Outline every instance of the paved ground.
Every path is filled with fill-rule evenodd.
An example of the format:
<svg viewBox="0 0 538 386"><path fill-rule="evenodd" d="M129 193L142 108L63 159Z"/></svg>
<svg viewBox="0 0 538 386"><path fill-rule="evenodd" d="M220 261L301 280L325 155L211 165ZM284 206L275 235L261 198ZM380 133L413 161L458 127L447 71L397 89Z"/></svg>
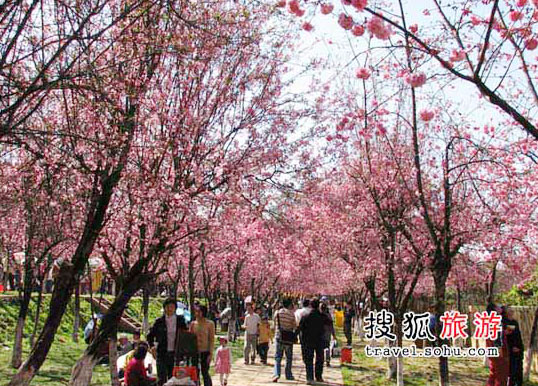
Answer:
<svg viewBox="0 0 538 386"><path fill-rule="evenodd" d="M228 384L230 386L264 386L275 385L272 381L274 362L274 345L271 345L271 349L269 355L268 365L261 365L258 360L255 365L245 365L243 358L236 360L233 365ZM285 380L284 373L285 357L282 361L282 376L277 384L292 385L302 385L306 384L306 375L304 366L301 357L299 345L294 345L294 358L292 372L296 380L294 381ZM325 386L343 386L343 382L339 359L334 357L331 361L332 366L328 368L324 367L323 377L325 381L324 383L317 382L316 385ZM215 386L219 385L218 376L214 376L214 382Z"/></svg>

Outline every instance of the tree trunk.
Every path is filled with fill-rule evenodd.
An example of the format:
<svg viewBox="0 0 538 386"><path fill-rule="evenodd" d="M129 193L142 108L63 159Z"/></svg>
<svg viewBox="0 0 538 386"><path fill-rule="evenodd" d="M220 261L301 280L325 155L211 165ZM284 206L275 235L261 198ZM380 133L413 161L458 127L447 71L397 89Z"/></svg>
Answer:
<svg viewBox="0 0 538 386"><path fill-rule="evenodd" d="M80 286L78 283L75 289L75 296L74 313L73 332L72 336L73 342L77 343L78 341L78 337L80 326Z"/></svg>
<svg viewBox="0 0 538 386"><path fill-rule="evenodd" d="M192 250L189 254L188 273L188 303L191 314L192 315L194 315L195 287L194 268L194 262L195 258L193 252L192 254Z"/></svg>
<svg viewBox="0 0 538 386"><path fill-rule="evenodd" d="M446 281L448 274L447 270L437 268L434 272L435 294L435 308L437 320L444 314L446 307L445 299L446 293ZM439 359L439 386L449 386L449 375L448 358L440 356ZM436 335L437 339L436 342L438 346L449 343L445 340L441 340L440 335L442 331L441 323L436 323Z"/></svg>
<svg viewBox="0 0 538 386"><path fill-rule="evenodd" d="M25 268L25 282L24 289L19 311L15 333L14 346L12 356L12 366L15 368L19 368L22 363L22 354L23 336L24 328L29 308L33 283L31 266ZM29 259L28 255L26 258Z"/></svg>
<svg viewBox="0 0 538 386"><path fill-rule="evenodd" d="M111 386L118 386L120 385L117 366L117 360L118 356L117 349L117 331L116 335L111 337L109 344L109 362L110 374Z"/></svg>
<svg viewBox="0 0 538 386"><path fill-rule="evenodd" d="M36 311L34 321L33 331L30 337L30 346L33 347L35 342L35 337L37 334L39 322L39 317L41 313L41 310L43 295L45 285L45 281L44 276L41 281L40 291L38 294L38 298L36 307Z"/></svg>
<svg viewBox="0 0 538 386"><path fill-rule="evenodd" d="M100 327L97 332L97 335L86 349L83 355L77 362L73 368L70 379L69 386L86 386L90 385L93 368L100 360L103 352L102 348L105 344L110 348L110 340L114 338L117 334L118 324L129 301L140 288L149 281L152 276L132 272L127 279L123 282L123 288L118 288L118 296L115 298L108 311L103 317ZM88 373L87 369L88 366L92 366Z"/></svg>
<svg viewBox="0 0 538 386"><path fill-rule="evenodd" d="M65 312L73 287L74 281L73 266L65 263L61 266L51 299L48 317L36 343L31 352L29 357L18 371L13 377L8 386L28 386L37 371L44 362L52 344L58 327Z"/></svg>
<svg viewBox="0 0 538 386"><path fill-rule="evenodd" d="M14 345L12 355L12 359L11 364L13 368L19 368L22 363L22 352L23 330L24 328L26 315L21 316L22 312L21 312L23 307L21 305L21 310L19 310L19 315L15 331Z"/></svg>
<svg viewBox="0 0 538 386"><path fill-rule="evenodd" d="M82 386L90 384L94 367L98 363L99 359L89 354L86 349L86 351L73 368L71 376L70 386Z"/></svg>
<svg viewBox="0 0 538 386"><path fill-rule="evenodd" d="M532 364L532 360L534 353L534 347L536 344L536 336L538 332L538 308L537 306L535 313L529 340L527 352L527 356L525 361L524 374L524 379L529 380Z"/></svg>
<svg viewBox="0 0 538 386"><path fill-rule="evenodd" d="M148 287L148 285L146 285L143 289L142 309L143 317L143 322L142 327L143 333L144 335L148 333L149 329L149 309L150 295L150 291Z"/></svg>
<svg viewBox="0 0 538 386"><path fill-rule="evenodd" d="M496 280L496 273L498 262L498 260L496 260L493 267L491 272L490 279L487 285L487 300L486 300L488 304L494 302L494 291Z"/></svg>

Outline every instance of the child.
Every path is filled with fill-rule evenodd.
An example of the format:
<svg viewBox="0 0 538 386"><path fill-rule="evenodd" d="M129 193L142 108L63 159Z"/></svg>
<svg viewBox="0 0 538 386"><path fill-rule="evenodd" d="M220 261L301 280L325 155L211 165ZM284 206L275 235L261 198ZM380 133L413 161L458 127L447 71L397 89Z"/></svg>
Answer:
<svg viewBox="0 0 538 386"><path fill-rule="evenodd" d="M267 365L267 358L269 347L269 343L273 338L271 329L269 324L268 317L264 315L261 322L259 326L259 336L257 349L261 359L261 363Z"/></svg>
<svg viewBox="0 0 538 386"><path fill-rule="evenodd" d="M219 337L220 347L216 350L215 359L215 372L220 375L220 386L226 386L229 373L231 372L231 364L232 360L231 355L231 350L227 346L227 342L228 342L226 337Z"/></svg>
<svg viewBox="0 0 538 386"><path fill-rule="evenodd" d="M140 343L134 353L133 358L129 362L125 371L125 376L124 381L126 386L154 386L156 382L156 379L148 376L147 373L144 362L148 348L148 344Z"/></svg>

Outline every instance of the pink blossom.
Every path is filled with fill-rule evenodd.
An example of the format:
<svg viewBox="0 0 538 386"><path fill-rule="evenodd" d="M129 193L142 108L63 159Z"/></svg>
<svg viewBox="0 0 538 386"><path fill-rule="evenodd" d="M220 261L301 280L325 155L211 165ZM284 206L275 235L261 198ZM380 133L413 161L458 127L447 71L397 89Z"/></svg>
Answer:
<svg viewBox="0 0 538 386"><path fill-rule="evenodd" d="M327 15L331 13L333 11L334 7L332 4L329 4L325 3L321 5L321 13L325 15Z"/></svg>
<svg viewBox="0 0 538 386"><path fill-rule="evenodd" d="M350 30L353 26L354 22L352 17L345 14L346 13L341 13L338 20L339 25L346 30Z"/></svg>
<svg viewBox="0 0 538 386"><path fill-rule="evenodd" d="M384 40L389 39L391 32L391 28L386 26L382 19L378 17L372 17L367 24L367 28L370 33L379 39Z"/></svg>
<svg viewBox="0 0 538 386"><path fill-rule="evenodd" d="M527 0L518 0L517 2L517 6L519 7L523 7L527 4Z"/></svg>
<svg viewBox="0 0 538 386"><path fill-rule="evenodd" d="M342 4L347 5L351 5L351 0L342 0Z"/></svg>
<svg viewBox="0 0 538 386"><path fill-rule="evenodd" d="M313 27L311 23L307 22L306 22L304 23L303 23L302 27L304 30L309 32L313 30Z"/></svg>
<svg viewBox="0 0 538 386"><path fill-rule="evenodd" d="M537 48L538 46L538 40L534 38L531 38L526 41L526 49L531 50L533 50Z"/></svg>
<svg viewBox="0 0 538 386"><path fill-rule="evenodd" d="M370 72L367 68L362 67L358 69L357 68L356 74L357 78L361 79L366 80L370 77L371 73Z"/></svg>
<svg viewBox="0 0 538 386"><path fill-rule="evenodd" d="M367 4L367 0L352 0L351 3L358 11L362 11L366 8Z"/></svg>
<svg viewBox="0 0 538 386"><path fill-rule="evenodd" d="M515 22L522 19L523 16L522 12L518 11L511 11L510 14L510 19L514 22Z"/></svg>
<svg viewBox="0 0 538 386"><path fill-rule="evenodd" d="M427 110L422 110L419 115L422 121L427 122L431 121L434 117L435 115L433 111Z"/></svg>
<svg viewBox="0 0 538 386"><path fill-rule="evenodd" d="M423 86L426 82L426 76L425 74L421 72L422 73L416 73L408 74L405 80L409 85L415 88Z"/></svg>
<svg viewBox="0 0 538 386"><path fill-rule="evenodd" d="M409 27L410 33L411 31L414 35L418 30L418 25L416 24L414 24Z"/></svg>
<svg viewBox="0 0 538 386"><path fill-rule="evenodd" d="M278 1L276 6L279 7L285 7L286 5L286 0L281 0L279 1Z"/></svg>
<svg viewBox="0 0 538 386"><path fill-rule="evenodd" d="M456 62L463 61L465 58L465 51L453 49L451 54L450 59L451 61Z"/></svg>
<svg viewBox="0 0 538 386"><path fill-rule="evenodd" d="M355 36L362 36L364 34L365 30L363 26L361 25L354 25L352 29L352 34Z"/></svg>
<svg viewBox="0 0 538 386"><path fill-rule="evenodd" d="M475 26L480 24L481 23L481 19L475 15L472 15L471 17L471 21L472 25L474 25Z"/></svg>
<svg viewBox="0 0 538 386"><path fill-rule="evenodd" d="M288 5L290 13L297 13L300 9L298 0L291 0Z"/></svg>
<svg viewBox="0 0 538 386"><path fill-rule="evenodd" d="M294 14L299 17L303 16L305 12L304 10L300 9L298 0L291 0L288 5L289 9L289 12Z"/></svg>

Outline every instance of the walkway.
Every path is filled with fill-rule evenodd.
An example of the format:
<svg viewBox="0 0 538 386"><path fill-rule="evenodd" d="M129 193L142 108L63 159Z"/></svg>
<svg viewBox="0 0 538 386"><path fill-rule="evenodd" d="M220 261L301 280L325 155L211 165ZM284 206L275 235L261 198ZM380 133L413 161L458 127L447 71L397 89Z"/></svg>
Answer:
<svg viewBox="0 0 538 386"><path fill-rule="evenodd" d="M261 365L258 357L255 365L245 365L243 358L236 360L233 365L228 384L230 386L263 386L276 385L272 381L274 362L274 345L271 345L269 356L268 365ZM284 375L285 357L282 361L282 376L276 384L291 385L306 385L306 374L304 365L301 358L300 345L294 345L294 356L292 372L296 380L294 381L289 381L285 379ZM316 382L315 385L324 386L343 386L343 382L339 358L332 358L331 362L332 366L328 368L324 367L323 377L325 382ZM218 376L214 376L214 384L218 386Z"/></svg>

